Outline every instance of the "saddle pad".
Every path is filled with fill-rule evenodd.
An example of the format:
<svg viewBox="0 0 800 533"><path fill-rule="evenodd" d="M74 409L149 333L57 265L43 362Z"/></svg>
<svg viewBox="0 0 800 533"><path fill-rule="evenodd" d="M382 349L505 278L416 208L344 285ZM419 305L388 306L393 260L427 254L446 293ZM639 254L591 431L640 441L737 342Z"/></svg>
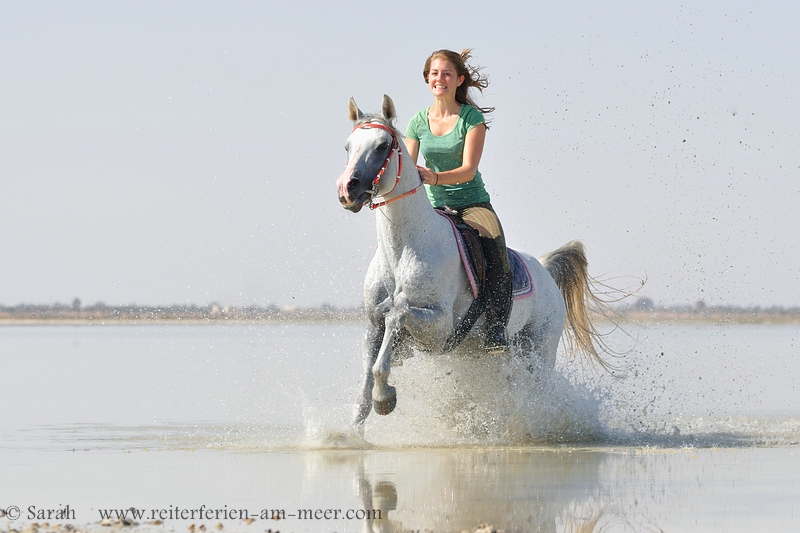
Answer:
<svg viewBox="0 0 800 533"><path fill-rule="evenodd" d="M512 292L514 300L518 300L526 298L533 294L534 288L530 273L524 261L519 254L515 250L508 248L509 260L512 272ZM450 222L458 247L460 257L469 281L474 298L478 298L478 286L477 277L473 267L470 262L463 238L453 221L447 216L437 210L438 213Z"/></svg>
<svg viewBox="0 0 800 533"><path fill-rule="evenodd" d="M530 273L524 261L517 251L509 248L508 254L512 272L512 293L515 300L527 298L533 294L534 288Z"/></svg>

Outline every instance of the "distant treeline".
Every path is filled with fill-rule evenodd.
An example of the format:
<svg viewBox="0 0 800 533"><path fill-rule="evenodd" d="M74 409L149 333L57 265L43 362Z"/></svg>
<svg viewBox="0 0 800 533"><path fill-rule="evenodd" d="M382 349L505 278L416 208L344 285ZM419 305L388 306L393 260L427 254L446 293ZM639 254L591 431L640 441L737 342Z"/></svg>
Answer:
<svg viewBox="0 0 800 533"><path fill-rule="evenodd" d="M615 310L621 318L634 321L651 322L688 321L694 322L737 323L800 323L800 307L788 307L776 306L766 307L754 306L744 307L727 305L721 306L710 306L701 300L692 305L662 306L657 305L650 298L639 298L634 304L621 307Z"/></svg>
<svg viewBox="0 0 800 533"><path fill-rule="evenodd" d="M92 323L137 322L167 322L218 323L230 321L279 322L314 321L323 322L335 321L346 322L359 322L367 320L363 307L337 307L327 304L311 308L286 307L281 308L276 305L225 306L218 303L203 305L175 305L159 306L135 305L110 306L100 302L84 307L77 297L70 305L57 303L52 305L22 304L8 307L0 305L0 322L11 323L30 323L55 321ZM645 323L662 322L766 323L800 323L800 307L767 307L708 306L702 300L693 305L671 306L659 306L647 298L640 298L632 304L615 307L606 317L610 319Z"/></svg>

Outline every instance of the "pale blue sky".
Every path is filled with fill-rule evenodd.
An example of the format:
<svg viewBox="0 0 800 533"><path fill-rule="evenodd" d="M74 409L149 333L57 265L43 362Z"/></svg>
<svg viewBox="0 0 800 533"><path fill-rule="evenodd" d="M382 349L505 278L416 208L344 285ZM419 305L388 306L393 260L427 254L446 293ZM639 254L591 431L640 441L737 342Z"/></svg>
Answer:
<svg viewBox="0 0 800 533"><path fill-rule="evenodd" d="M376 243L373 212L348 213L337 203L335 181L344 163L343 141L350 132L345 103L352 94L364 111L377 109L383 92L393 96L403 130L409 118L432 101L420 74L424 60L433 49L470 47L492 81L481 102L497 107L480 167L512 246L539 256L575 238L585 242L592 273L626 287L645 275L649 280L641 294L665 304L800 305L800 130L799 5L781 2L534 2L466 2L459 11L422 1L391 6L373 2L301 4L174 2L3 2L0 6L0 214L0 304L71 302L122 304L202 303L304 305L359 303L363 278Z"/></svg>

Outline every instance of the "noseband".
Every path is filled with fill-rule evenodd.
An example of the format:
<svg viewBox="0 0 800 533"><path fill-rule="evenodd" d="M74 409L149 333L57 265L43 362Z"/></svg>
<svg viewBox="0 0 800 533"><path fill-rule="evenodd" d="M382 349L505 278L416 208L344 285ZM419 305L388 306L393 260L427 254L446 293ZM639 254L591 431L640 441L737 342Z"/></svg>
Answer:
<svg viewBox="0 0 800 533"><path fill-rule="evenodd" d="M401 180L402 168L402 149L396 135L395 131L391 128L379 123L367 122L354 127L353 131L362 128L378 128L386 131L392 136L392 147L385 161L372 182L372 188L370 192L371 200L369 206L372 210L415 193L425 184L423 183L410 191L390 199L379 202L375 202L375 197L378 196L378 191L381 179L388 166L393 155L397 152L398 159L396 181L390 190L381 196L385 197L395 189Z"/></svg>

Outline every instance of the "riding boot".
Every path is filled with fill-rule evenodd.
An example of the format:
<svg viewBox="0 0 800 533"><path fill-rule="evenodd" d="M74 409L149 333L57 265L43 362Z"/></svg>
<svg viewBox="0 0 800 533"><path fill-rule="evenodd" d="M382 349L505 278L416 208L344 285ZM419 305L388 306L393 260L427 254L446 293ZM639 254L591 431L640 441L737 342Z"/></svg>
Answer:
<svg viewBox="0 0 800 533"><path fill-rule="evenodd" d="M512 291L511 274L501 274L498 280L493 280L488 283L489 292L487 301L488 305L486 309L487 329L485 341L485 347L489 353L504 353L508 348L508 343L506 330L513 302L511 295Z"/></svg>
<svg viewBox="0 0 800 533"><path fill-rule="evenodd" d="M484 342L484 346L489 353L504 353L508 348L506 329L513 303L512 288L512 278L510 270L506 271L508 263L498 257L499 253L508 253L492 239L480 238L487 254L487 273L486 286L487 294L486 323L487 327Z"/></svg>

